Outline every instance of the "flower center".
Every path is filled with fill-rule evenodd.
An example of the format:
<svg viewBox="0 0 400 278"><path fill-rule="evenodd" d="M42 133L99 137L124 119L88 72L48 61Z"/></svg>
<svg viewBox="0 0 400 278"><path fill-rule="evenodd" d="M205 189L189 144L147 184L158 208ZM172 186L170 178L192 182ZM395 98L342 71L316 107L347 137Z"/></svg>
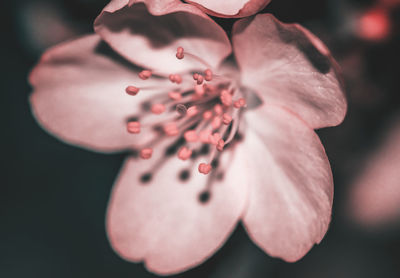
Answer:
<svg viewBox="0 0 400 278"><path fill-rule="evenodd" d="M173 73L168 76L170 82L176 85L175 89L153 97L145 104L148 115L157 116L150 124L154 129L159 131L162 135L177 138L176 142L171 148L169 155L173 154L183 161L195 157L199 154L207 154L208 158L198 165L198 172L207 175L216 167L219 156L235 138L238 130L242 112L246 105L246 95L240 88L236 79L228 75L219 75L213 72L208 64L201 58L185 51L182 47L178 47L176 54L177 59L195 59L204 65L204 70L181 75ZM139 119L132 119L127 122L127 132L134 134L139 134L143 125ZM153 151L157 151L154 142L140 150L139 155L141 159L151 159ZM135 86L127 86L125 92L133 97L146 89L146 87L139 88ZM139 73L139 78L146 80L150 79L154 73L149 70L144 70ZM191 86L187 86L188 82L192 82Z"/></svg>

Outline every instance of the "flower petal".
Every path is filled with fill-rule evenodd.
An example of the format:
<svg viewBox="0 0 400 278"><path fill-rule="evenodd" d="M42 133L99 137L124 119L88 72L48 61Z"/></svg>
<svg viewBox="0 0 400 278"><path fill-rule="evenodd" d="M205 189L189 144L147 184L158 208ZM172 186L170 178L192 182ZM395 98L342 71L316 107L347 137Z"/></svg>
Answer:
<svg viewBox="0 0 400 278"><path fill-rule="evenodd" d="M240 151L246 150L248 167L246 171L249 185L249 203L243 219L244 224L250 236L255 243L271 256L278 257L290 262L298 260L306 254L315 243L319 243L327 231L330 220L333 197L333 182L329 163L322 145L316 133L300 119L286 110L272 105L265 105L252 112L246 113L246 120L249 124L249 129Z"/></svg>
<svg viewBox="0 0 400 278"><path fill-rule="evenodd" d="M224 1L206 0L189 0L185 2L191 3L197 6L206 13L213 16L230 18L245 17L255 14L266 7L270 2L272 0L230 0L229 3Z"/></svg>
<svg viewBox="0 0 400 278"><path fill-rule="evenodd" d="M367 161L366 166L354 183L351 189L349 201L349 210L352 219L357 221L359 224L373 228L385 227L392 225L394 226L400 222L400 143L400 117L397 117L385 137L377 151Z"/></svg>
<svg viewBox="0 0 400 278"><path fill-rule="evenodd" d="M240 171L240 162L228 152L220 163L220 169L226 169L223 181L215 177L210 185L210 199L204 203L199 202L200 195L207 187L208 178L213 172L206 177L197 171L197 166L201 160L195 161L181 161L174 157L170 158L163 156L165 149L157 146L154 151L154 155L150 160L140 161L130 157L126 162L113 190L107 216L107 227L109 238L113 247L121 256L130 261L144 261L148 269L153 272L165 275L180 272L200 264L215 252L225 241L234 228L244 209L247 196L244 177L239 175L234 175ZM187 169L188 180L182 180L182 171ZM149 172L146 183L145 178Z"/></svg>
<svg viewBox="0 0 400 278"><path fill-rule="evenodd" d="M269 14L261 14L252 19L243 19L235 23L233 30L233 39L234 51L242 73L242 84L256 90L264 102L285 107L297 114L313 128L318 128L337 125L343 120L347 109L346 99L338 75L338 67L326 46L306 29L296 24L283 24Z"/></svg>
<svg viewBox="0 0 400 278"><path fill-rule="evenodd" d="M138 144L145 139L150 139L142 136L129 134L126 129L126 124L129 117L136 115L141 111L139 106L143 99L160 92L156 90L147 90L133 97L126 94L124 89L129 85L159 86L161 89L168 81L155 80L155 78L145 81L140 80L137 75L138 69L133 67L119 56L111 56L106 52L107 48L98 35L89 35L79 39L59 45L47 51L32 72L29 78L34 90L30 98L33 112L37 120L45 129L66 142L101 151L112 151L126 149Z"/></svg>
<svg viewBox="0 0 400 278"><path fill-rule="evenodd" d="M185 4L178 0L151 0L131 1L113 0L105 8L95 21L94 25L95 31L119 53L136 64L165 73L175 73L192 69L202 69L206 67L197 60L187 56L181 60L176 59L176 50L180 46L190 53L198 56L212 67L216 68L224 58L231 53L230 43L223 29L193 5Z"/></svg>

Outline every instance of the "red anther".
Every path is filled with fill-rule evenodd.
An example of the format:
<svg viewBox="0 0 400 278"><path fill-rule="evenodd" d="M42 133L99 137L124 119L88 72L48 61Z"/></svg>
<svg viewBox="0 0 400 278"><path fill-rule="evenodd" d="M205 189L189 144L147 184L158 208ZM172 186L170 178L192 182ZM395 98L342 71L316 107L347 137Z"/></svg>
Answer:
<svg viewBox="0 0 400 278"><path fill-rule="evenodd" d="M140 133L140 127L141 127L139 122L135 121L129 121L127 124L127 131L130 133L136 134Z"/></svg>
<svg viewBox="0 0 400 278"><path fill-rule="evenodd" d="M176 123L172 122L170 122L163 126L163 129L167 136L175 136L179 134L179 131L177 126Z"/></svg>
<svg viewBox="0 0 400 278"><path fill-rule="evenodd" d="M237 100L234 102L234 107L236 108L240 108L245 106L246 104L246 102L244 98L241 98Z"/></svg>
<svg viewBox="0 0 400 278"><path fill-rule="evenodd" d="M215 116L212 121L211 124L213 129L217 129L221 126L222 122L221 118L219 116Z"/></svg>
<svg viewBox="0 0 400 278"><path fill-rule="evenodd" d="M214 111L217 115L221 115L223 112L222 106L220 104L216 104L214 107Z"/></svg>
<svg viewBox="0 0 400 278"><path fill-rule="evenodd" d="M218 133L219 132L215 133L211 135L209 135L209 143L213 145L217 145L219 140L222 139L220 134Z"/></svg>
<svg viewBox="0 0 400 278"><path fill-rule="evenodd" d="M194 90L195 90L195 94L199 96L203 96L205 92L205 90L203 86L201 85L195 85Z"/></svg>
<svg viewBox="0 0 400 278"><path fill-rule="evenodd" d="M127 86L125 90L127 94L134 96L138 94L140 90L140 89L134 86Z"/></svg>
<svg viewBox="0 0 400 278"><path fill-rule="evenodd" d="M180 84L182 83L182 79L181 75L177 74L174 75L175 83Z"/></svg>
<svg viewBox="0 0 400 278"><path fill-rule="evenodd" d="M207 111L204 112L203 115L202 114L204 120L208 120L212 118L212 111L207 110Z"/></svg>
<svg viewBox="0 0 400 278"><path fill-rule="evenodd" d="M184 57L184 49L182 47L178 47L177 50L176 57L179 59L183 59Z"/></svg>
<svg viewBox="0 0 400 278"><path fill-rule="evenodd" d="M181 147L179 151L178 152L178 158L182 160L186 160L190 158L192 154L192 150L191 150L186 147Z"/></svg>
<svg viewBox="0 0 400 278"><path fill-rule="evenodd" d="M153 149L151 148L145 148L141 150L140 153L140 157L143 159L147 159L151 158L153 151Z"/></svg>
<svg viewBox="0 0 400 278"><path fill-rule="evenodd" d="M188 108L187 110L187 114L190 118L191 117L197 114L198 112L197 106L192 106Z"/></svg>
<svg viewBox="0 0 400 278"><path fill-rule="evenodd" d="M223 151L223 150L225 143L223 139L220 139L220 141L219 139L216 147L218 151Z"/></svg>
<svg viewBox="0 0 400 278"><path fill-rule="evenodd" d="M169 80L173 83L175 83L180 84L182 81L182 77L178 74L170 74L169 76Z"/></svg>
<svg viewBox="0 0 400 278"><path fill-rule="evenodd" d="M211 131L209 130L201 130L199 134L199 138L202 143L207 143L211 142L209 140L211 135Z"/></svg>
<svg viewBox="0 0 400 278"><path fill-rule="evenodd" d="M206 69L204 72L205 76L204 77L206 81L211 81L213 76L213 74L211 70L210 69Z"/></svg>
<svg viewBox="0 0 400 278"><path fill-rule="evenodd" d="M222 90L221 92L220 99L223 104L223 105L228 106L230 106L232 103L232 96L228 90Z"/></svg>
<svg viewBox="0 0 400 278"><path fill-rule="evenodd" d="M196 142L198 139L198 137L195 130L189 130L184 133L184 137L187 142Z"/></svg>
<svg viewBox="0 0 400 278"><path fill-rule="evenodd" d="M165 110L165 108L166 110L165 105L161 104L153 104L151 108L152 113L155 114L162 114Z"/></svg>
<svg viewBox="0 0 400 278"><path fill-rule="evenodd" d="M196 80L198 79L199 74L197 73L193 73L193 79Z"/></svg>
<svg viewBox="0 0 400 278"><path fill-rule="evenodd" d="M198 171L201 173L206 175L207 174L211 171L212 167L210 164L202 163L200 163L198 167Z"/></svg>
<svg viewBox="0 0 400 278"><path fill-rule="evenodd" d="M231 123L232 119L232 118L229 114L225 113L223 115L223 122L225 125L229 125Z"/></svg>
<svg viewBox="0 0 400 278"><path fill-rule="evenodd" d="M143 70L138 74L139 78L142 78L140 79L145 80L151 77L152 73L150 70Z"/></svg>
<svg viewBox="0 0 400 278"><path fill-rule="evenodd" d="M202 84L204 80L203 76L199 74L197 80L197 84L200 85Z"/></svg>
<svg viewBox="0 0 400 278"><path fill-rule="evenodd" d="M180 100L182 99L182 95L178 92L177 92L172 91L168 93L169 98L171 98L173 100Z"/></svg>

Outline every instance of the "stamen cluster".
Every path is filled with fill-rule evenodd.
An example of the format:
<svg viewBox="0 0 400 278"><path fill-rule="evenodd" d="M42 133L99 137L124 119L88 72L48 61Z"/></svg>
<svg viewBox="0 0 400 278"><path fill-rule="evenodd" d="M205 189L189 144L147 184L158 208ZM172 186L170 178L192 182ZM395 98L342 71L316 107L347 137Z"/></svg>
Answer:
<svg viewBox="0 0 400 278"><path fill-rule="evenodd" d="M183 142L176 154L179 159L186 160L192 158L195 151L201 149L206 145L212 146L212 150L208 162L203 162L198 165L198 171L203 174L208 174L212 169L212 161L223 151L225 146L232 141L237 131L240 120L240 110L246 107L245 97L236 84L235 80L228 76L214 74L209 65L196 55L187 52L181 47L177 47L176 58L182 60L185 56L197 60L207 68L200 72L190 74L194 81L190 81L190 75L170 74L168 77L171 83L178 85L178 87L159 97L152 99L149 112L155 115L169 114L163 118L161 131L165 136L183 138ZM141 133L141 122L137 120L132 120L127 122L127 132L134 134ZM143 159L151 159L154 149L149 145L140 150L139 156ZM133 85L126 87L126 94L134 96L146 88L139 88ZM145 69L138 74L140 79L149 80L155 72ZM182 89L182 81L194 82L189 89Z"/></svg>

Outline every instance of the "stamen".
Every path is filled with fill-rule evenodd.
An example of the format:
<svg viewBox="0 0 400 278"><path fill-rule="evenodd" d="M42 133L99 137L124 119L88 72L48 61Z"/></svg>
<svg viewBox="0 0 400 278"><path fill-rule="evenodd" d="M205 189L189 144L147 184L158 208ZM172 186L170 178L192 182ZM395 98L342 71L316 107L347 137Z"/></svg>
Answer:
<svg viewBox="0 0 400 278"><path fill-rule="evenodd" d="M181 75L177 74L170 74L169 76L169 80L173 83L180 84L182 83L182 79Z"/></svg>
<svg viewBox="0 0 400 278"><path fill-rule="evenodd" d="M181 75L177 74L175 74L175 83L180 84L182 83L182 79Z"/></svg>
<svg viewBox="0 0 400 278"><path fill-rule="evenodd" d="M200 163L198 167L198 171L201 173L206 175L207 174L211 171L212 167L210 164L202 163Z"/></svg>
<svg viewBox="0 0 400 278"><path fill-rule="evenodd" d="M228 90L222 90L221 92L220 99L223 104L223 105L228 106L230 106L232 103L232 96Z"/></svg>
<svg viewBox="0 0 400 278"><path fill-rule="evenodd" d="M246 102L244 98L241 98L237 100L234 102L234 107L236 108L240 108L245 106L246 104Z"/></svg>
<svg viewBox="0 0 400 278"><path fill-rule="evenodd" d="M204 130L200 131L199 136L200 141L203 143L208 143L210 142L209 139L211 135L211 130L205 129L207 130Z"/></svg>
<svg viewBox="0 0 400 278"><path fill-rule="evenodd" d="M183 59L184 57L184 49L182 47L178 47L177 50L176 57L179 59Z"/></svg>
<svg viewBox="0 0 400 278"><path fill-rule="evenodd" d="M189 130L184 133L184 137L187 142L196 142L198 139L198 137L195 130Z"/></svg>
<svg viewBox="0 0 400 278"><path fill-rule="evenodd" d="M140 89L134 86L127 86L125 90L127 94L134 96L138 94L140 90Z"/></svg>
<svg viewBox="0 0 400 278"><path fill-rule="evenodd" d="M178 159L185 160L199 156L207 156L207 162L198 164L198 171L203 174L207 174L218 167L218 159L227 144L234 138L238 128L241 110L232 108L241 108L246 106L245 94L238 90L240 84L234 80L234 76L221 76L214 74L209 65L202 58L184 51L183 47L177 47L176 59L192 58L206 66L204 70L193 73L194 82L190 89L183 89L173 84L161 87L142 87L129 86L125 88L126 93L133 96L144 90L153 89L157 91L162 90L156 98L142 102L143 111L144 115L166 113L165 117L149 117L150 124L146 122L146 118L141 116L140 121L132 116L126 124L127 132L134 134L141 133L141 129L151 125L160 135L155 138L144 148L140 150L139 155L141 159L151 159L155 144L164 139L163 133L167 136L177 136L177 142L165 149L165 156L177 155ZM145 69L138 73L139 79L146 80L156 73ZM180 74L170 74L168 79L173 83L180 84L184 81ZM189 77L185 73L184 78ZM235 95L236 101L232 100Z"/></svg>
<svg viewBox="0 0 400 278"><path fill-rule="evenodd" d="M221 125L222 121L220 117L216 116L213 119L211 124L213 129L218 129Z"/></svg>
<svg viewBox="0 0 400 278"><path fill-rule="evenodd" d="M208 110L204 112L203 115L202 114L204 120L208 120L212 118L212 112Z"/></svg>
<svg viewBox="0 0 400 278"><path fill-rule="evenodd" d="M188 108L187 110L187 114L190 118L191 117L197 114L198 112L198 110L196 106L192 106Z"/></svg>
<svg viewBox="0 0 400 278"><path fill-rule="evenodd" d="M195 94L198 96L203 96L205 92L205 90L204 86L199 85L195 85Z"/></svg>
<svg viewBox="0 0 400 278"><path fill-rule="evenodd" d="M141 150L140 153L140 157L143 159L150 159L152 155L153 151L153 149L151 148L145 148Z"/></svg>
<svg viewBox="0 0 400 278"><path fill-rule="evenodd" d="M171 100L175 100L177 101L182 99L182 95L178 92L176 92L172 91L168 93L169 98L173 99Z"/></svg>
<svg viewBox="0 0 400 278"><path fill-rule="evenodd" d="M211 81L213 76L213 74L211 70L212 69L206 69L204 72L205 76L204 77L206 81Z"/></svg>
<svg viewBox="0 0 400 278"><path fill-rule="evenodd" d="M233 122L229 135L225 142L225 144L227 144L231 142L231 141L234 137L238 129L239 123L239 122L236 118Z"/></svg>
<svg viewBox="0 0 400 278"><path fill-rule="evenodd" d="M136 121L131 121L127 123L127 130L129 133L136 134L140 133L140 123Z"/></svg>
<svg viewBox="0 0 400 278"><path fill-rule="evenodd" d="M142 71L138 74L139 78L143 79L141 80L146 80L151 77L152 73L150 70L144 70Z"/></svg>
<svg viewBox="0 0 400 278"><path fill-rule="evenodd" d="M221 115L223 112L222 106L220 104L216 104L214 107L214 111L217 115Z"/></svg>
<svg viewBox="0 0 400 278"><path fill-rule="evenodd" d="M221 135L217 132L211 135L209 135L209 142L213 145L217 145L219 140L221 139Z"/></svg>
<svg viewBox="0 0 400 278"><path fill-rule="evenodd" d="M225 143L223 139L220 139L220 141L219 139L216 147L218 151L223 151L223 150Z"/></svg>
<svg viewBox="0 0 400 278"><path fill-rule="evenodd" d="M203 83L204 79L204 77L203 76L199 74L197 78L197 85L201 85Z"/></svg>
<svg viewBox="0 0 400 278"><path fill-rule="evenodd" d="M178 152L178 158L182 160L186 160L190 158L192 154L192 150L191 150L186 147L181 147L179 151Z"/></svg>
<svg viewBox="0 0 400 278"><path fill-rule="evenodd" d="M165 110L165 108L166 110L165 105L161 104L153 104L151 108L152 113L155 114L162 114Z"/></svg>
<svg viewBox="0 0 400 278"><path fill-rule="evenodd" d="M229 114L225 113L223 115L223 122L225 125L229 125L231 123L232 119L232 118Z"/></svg>
<svg viewBox="0 0 400 278"><path fill-rule="evenodd" d="M167 136L175 136L179 134L179 131L177 126L176 123L172 122L171 122L164 125L163 129Z"/></svg>

